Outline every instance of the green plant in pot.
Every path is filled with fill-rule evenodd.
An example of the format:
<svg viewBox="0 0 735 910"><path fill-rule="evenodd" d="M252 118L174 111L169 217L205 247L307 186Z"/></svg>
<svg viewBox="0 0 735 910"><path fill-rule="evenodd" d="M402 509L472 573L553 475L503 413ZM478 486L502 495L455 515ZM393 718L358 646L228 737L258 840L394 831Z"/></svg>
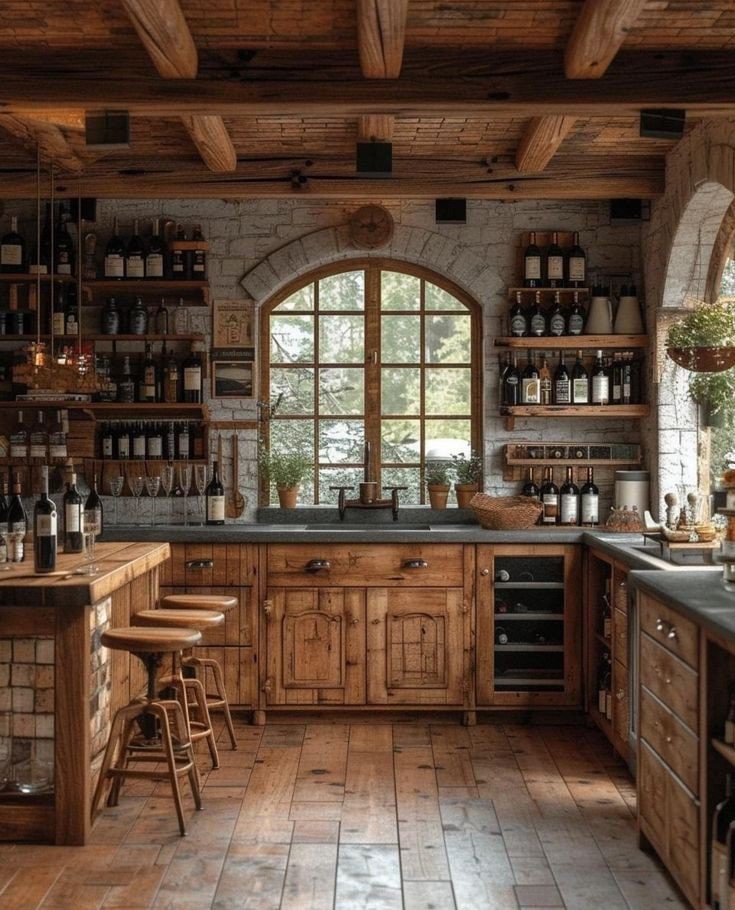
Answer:
<svg viewBox="0 0 735 910"><path fill-rule="evenodd" d="M312 470L312 462L302 454L294 452L280 452L276 450L269 450L261 441L258 458L261 475L269 486L276 486L281 508L295 508L298 495L299 486Z"/></svg>
<svg viewBox="0 0 735 910"><path fill-rule="evenodd" d="M431 508L438 509L442 509L446 508L451 484L451 467L448 462L440 461L434 461L432 462L427 462L425 470L425 480L427 487Z"/></svg>
<svg viewBox="0 0 735 910"><path fill-rule="evenodd" d="M482 475L483 464L480 455L473 451L468 456L463 453L452 455L452 460L456 479L455 484L455 490L457 497L458 507L467 508L474 495L479 489L479 481Z"/></svg>
<svg viewBox="0 0 735 910"><path fill-rule="evenodd" d="M706 426L717 427L722 427L732 422L735 415L735 369L730 369L722 372L704 373L697 373L690 377L689 392L692 399L700 406L703 422Z"/></svg>
<svg viewBox="0 0 735 910"><path fill-rule="evenodd" d="M700 304L683 318L670 327L667 337L667 355L679 365L694 372L721 372L735 366L735 309L730 302L719 301L711 304Z"/></svg>

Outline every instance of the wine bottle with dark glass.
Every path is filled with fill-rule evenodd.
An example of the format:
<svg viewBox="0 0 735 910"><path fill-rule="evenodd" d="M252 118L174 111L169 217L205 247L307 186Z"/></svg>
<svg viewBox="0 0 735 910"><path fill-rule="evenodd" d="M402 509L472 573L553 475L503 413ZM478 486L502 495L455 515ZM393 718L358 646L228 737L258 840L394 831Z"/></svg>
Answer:
<svg viewBox="0 0 735 910"><path fill-rule="evenodd" d="M139 335L146 335L148 331L149 317L147 308L141 297L137 297L134 304L129 311L129 323L128 328L130 334Z"/></svg>
<svg viewBox="0 0 735 910"><path fill-rule="evenodd" d="M560 490L560 524L570 526L575 526L579 524L580 510L580 492L578 487L574 484L573 477L573 468L567 465L565 481Z"/></svg>
<svg viewBox="0 0 735 910"><path fill-rule="evenodd" d="M546 354L543 354L541 364L539 371L540 393L540 405L547 406L552 404L552 382L551 373L549 368Z"/></svg>
<svg viewBox="0 0 735 910"><path fill-rule="evenodd" d="M139 401L145 403L156 403L157 373L156 364L153 358L151 344L146 341L141 380L139 386Z"/></svg>
<svg viewBox="0 0 735 910"><path fill-rule="evenodd" d="M66 309L67 287L63 284L59 284L55 286L54 294L53 309L51 319L51 330L55 336L60 336L64 334L66 321Z"/></svg>
<svg viewBox="0 0 735 910"><path fill-rule="evenodd" d="M592 370L591 389L591 401L593 405L606 405L610 403L610 378L609 371L604 363L602 350L597 351L595 364Z"/></svg>
<svg viewBox="0 0 735 910"><path fill-rule="evenodd" d="M163 279L166 275L166 270L167 248L165 241L160 234L160 223L159 219L154 219L152 229L152 235L149 241L145 261L145 276L149 279Z"/></svg>
<svg viewBox="0 0 735 910"><path fill-rule="evenodd" d="M28 458L29 450L29 432L24 422L23 411L19 410L16 422L11 432L10 439L10 458L24 461Z"/></svg>
<svg viewBox="0 0 735 910"><path fill-rule="evenodd" d="M213 467L212 477L205 490L206 506L206 525L223 525L225 520L225 491L219 477L218 462L214 460Z"/></svg>
<svg viewBox="0 0 735 910"><path fill-rule="evenodd" d="M145 277L146 251L145 245L139 233L139 220L135 218L134 222L133 233L128 242L126 252L126 277L132 279L141 279Z"/></svg>
<svg viewBox="0 0 735 910"><path fill-rule="evenodd" d="M198 404L202 402L202 362L200 353L196 350L192 349L183 364L183 402Z"/></svg>
<svg viewBox="0 0 735 910"><path fill-rule="evenodd" d="M83 527L83 499L76 486L76 473L72 474L63 498L64 534L64 553L82 553L84 548Z"/></svg>
<svg viewBox="0 0 735 910"><path fill-rule="evenodd" d="M541 252L536 243L536 233L532 231L529 237L529 243L524 252L524 286L530 288L542 287Z"/></svg>
<svg viewBox="0 0 735 910"><path fill-rule="evenodd" d="M528 469L527 479L522 489L522 495L538 500L540 499L540 490L534 479L534 469L531 465Z"/></svg>
<svg viewBox="0 0 735 910"><path fill-rule="evenodd" d="M557 525L559 516L559 489L553 481L553 473L551 467L546 467L545 472L544 481L541 487L541 501L543 505L543 511L541 519L542 524L547 525Z"/></svg>
<svg viewBox="0 0 735 910"><path fill-rule="evenodd" d="M515 302L510 311L509 316L509 321L510 335L514 337L524 337L529 335L529 327L527 315L525 309L522 304L522 296L520 290L516 294Z"/></svg>
<svg viewBox="0 0 735 910"><path fill-rule="evenodd" d="M541 294L537 290L535 298L534 304L530 314L530 335L534 337L542 337L548 335L548 326L547 319L541 304Z"/></svg>
<svg viewBox="0 0 735 910"><path fill-rule="evenodd" d="M49 497L48 492L49 481L48 466L44 464L41 468L41 492L34 509L34 568L36 573L44 573L53 571L56 567L57 549L57 512L55 504Z"/></svg>
<svg viewBox="0 0 735 910"><path fill-rule="evenodd" d="M580 288L585 287L586 279L586 255L579 243L579 233L574 231L573 238L573 244L568 254L567 261L567 286L573 288Z"/></svg>
<svg viewBox="0 0 735 910"><path fill-rule="evenodd" d="M75 284L70 284L67 289L66 296L66 302L64 310L64 323L63 334L73 336L78 335L79 325L79 313L76 289Z"/></svg>
<svg viewBox="0 0 735 910"><path fill-rule="evenodd" d="M509 635L505 628L501 626L497 626L495 629L495 641L497 645L507 645L509 642Z"/></svg>
<svg viewBox="0 0 735 910"><path fill-rule="evenodd" d="M523 371L521 378L521 404L537 405L540 404L540 375L534 359L533 352L529 350L527 353L527 363Z"/></svg>
<svg viewBox="0 0 735 910"><path fill-rule="evenodd" d="M587 479L580 492L580 500L581 524L588 526L596 526L599 522L599 491L594 482L593 467L587 467Z"/></svg>
<svg viewBox="0 0 735 910"><path fill-rule="evenodd" d="M120 333L121 323L121 316L115 297L107 298L101 313L101 333L107 335L116 335Z"/></svg>
<svg viewBox="0 0 735 910"><path fill-rule="evenodd" d="M14 562L22 562L25 557L25 547L24 543L27 530L27 517L22 500L20 475L16 473L13 479L13 493L8 507L9 561Z"/></svg>
<svg viewBox="0 0 735 910"><path fill-rule="evenodd" d="M18 230L18 216L12 216L10 231L5 234L0 242L0 273L24 273L26 268L25 242Z"/></svg>
<svg viewBox="0 0 735 910"><path fill-rule="evenodd" d="M572 371L571 379L572 405L584 405L589 404L590 395L589 392L589 377L582 360L582 351L579 349Z"/></svg>
<svg viewBox="0 0 735 910"><path fill-rule="evenodd" d="M564 286L564 254L558 242L558 232L552 232L552 242L547 249L546 256L547 285L551 288L559 288Z"/></svg>
<svg viewBox="0 0 735 910"><path fill-rule="evenodd" d="M75 253L73 240L67 229L68 215L64 207L60 205L58 222L54 238L54 253L55 273L59 275L73 275L75 271Z"/></svg>
<svg viewBox="0 0 735 910"><path fill-rule="evenodd" d="M564 352L560 350L559 355L559 362L554 375L553 401L557 405L567 405L571 404L571 383L570 376L565 363Z"/></svg>
<svg viewBox="0 0 735 910"><path fill-rule="evenodd" d="M512 407L520 404L520 391L521 379L517 364L517 355L514 353L512 362L505 374L503 388L502 402L504 407Z"/></svg>
<svg viewBox="0 0 735 910"><path fill-rule="evenodd" d="M60 462L65 461L68 456L67 434L64 423L62 411L55 411L55 418L51 423L49 427L48 437L49 443L49 460L55 462Z"/></svg>
<svg viewBox="0 0 735 910"><path fill-rule="evenodd" d="M155 315L155 330L158 335L169 335L169 311L165 303L165 299L161 297L161 301Z"/></svg>
<svg viewBox="0 0 735 910"><path fill-rule="evenodd" d="M585 317L584 310L579 300L579 295L576 291L573 296L573 303L569 315L567 325L567 331L570 336L577 336L582 334L585 321Z"/></svg>
<svg viewBox="0 0 735 910"><path fill-rule="evenodd" d="M46 461L48 457L48 452L49 436L44 421L44 415L42 411L37 411L37 422L31 427L30 436L30 449L29 454L31 459Z"/></svg>
<svg viewBox="0 0 735 910"><path fill-rule="evenodd" d="M554 302L550 311L548 321L549 336L558 337L564 336L567 332L567 323L565 313L562 307L560 293L557 291L554 296Z"/></svg>
<svg viewBox="0 0 735 910"><path fill-rule="evenodd" d="M207 254L203 234L201 229L201 225L195 223L192 234L192 240L201 244L199 248L194 249L191 254L191 272L190 277L195 280L205 280L207 272Z"/></svg>
<svg viewBox="0 0 735 910"><path fill-rule="evenodd" d="M190 277L188 267L189 259L185 250L178 249L174 247L171 251L171 274L173 279L186 279ZM176 241L186 241L187 237L183 225L178 223L175 238Z"/></svg>
<svg viewBox="0 0 735 910"><path fill-rule="evenodd" d="M92 487L86 500L84 507L84 525L85 533L90 532L93 528L96 536L102 535L104 529L103 518L103 505L97 491L97 475L94 473Z"/></svg>
<svg viewBox="0 0 735 910"><path fill-rule="evenodd" d="M125 245L119 234L119 226L118 217L115 216L113 222L113 232L106 246L104 262L104 278L125 279L126 252Z"/></svg>

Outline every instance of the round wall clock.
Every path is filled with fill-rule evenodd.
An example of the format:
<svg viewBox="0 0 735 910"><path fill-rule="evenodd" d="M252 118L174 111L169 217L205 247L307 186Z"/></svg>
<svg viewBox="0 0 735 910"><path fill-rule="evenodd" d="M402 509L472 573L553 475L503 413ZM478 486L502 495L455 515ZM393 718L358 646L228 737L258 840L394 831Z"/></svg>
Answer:
<svg viewBox="0 0 735 910"><path fill-rule="evenodd" d="M357 209L349 218L349 229L351 240L356 247L367 250L377 249L386 245L392 237L394 229L394 222L390 213L380 205L367 205Z"/></svg>

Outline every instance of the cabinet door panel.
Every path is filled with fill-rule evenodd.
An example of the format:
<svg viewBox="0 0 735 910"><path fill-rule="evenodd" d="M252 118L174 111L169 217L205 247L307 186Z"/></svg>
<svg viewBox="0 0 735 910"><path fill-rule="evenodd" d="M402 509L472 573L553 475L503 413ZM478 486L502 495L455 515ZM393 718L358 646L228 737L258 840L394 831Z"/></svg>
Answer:
<svg viewBox="0 0 735 910"><path fill-rule="evenodd" d="M669 842L669 867L680 884L684 892L695 906L699 906L699 812L697 802L678 782L673 776L667 773L667 811Z"/></svg>
<svg viewBox="0 0 735 910"><path fill-rule="evenodd" d="M464 647L463 589L372 589L367 592L368 614L368 702L372 704L462 704L464 697L462 674Z"/></svg>
<svg viewBox="0 0 735 910"><path fill-rule="evenodd" d="M656 845L660 850L666 842L666 770L650 748L645 743L641 742L639 753L638 802L638 811L658 841Z"/></svg>

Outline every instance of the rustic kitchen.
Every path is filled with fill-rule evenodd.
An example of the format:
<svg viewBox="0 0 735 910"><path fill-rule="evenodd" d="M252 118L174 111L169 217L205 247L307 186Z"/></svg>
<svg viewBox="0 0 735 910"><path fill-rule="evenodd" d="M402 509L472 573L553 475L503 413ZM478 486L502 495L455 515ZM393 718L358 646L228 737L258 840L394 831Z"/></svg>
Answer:
<svg viewBox="0 0 735 910"><path fill-rule="evenodd" d="M0 9L0 861L2 910L78 908L463 910L735 908L735 58L735 7L726 0L331 0L321 3L166 0L16 0Z"/></svg>

